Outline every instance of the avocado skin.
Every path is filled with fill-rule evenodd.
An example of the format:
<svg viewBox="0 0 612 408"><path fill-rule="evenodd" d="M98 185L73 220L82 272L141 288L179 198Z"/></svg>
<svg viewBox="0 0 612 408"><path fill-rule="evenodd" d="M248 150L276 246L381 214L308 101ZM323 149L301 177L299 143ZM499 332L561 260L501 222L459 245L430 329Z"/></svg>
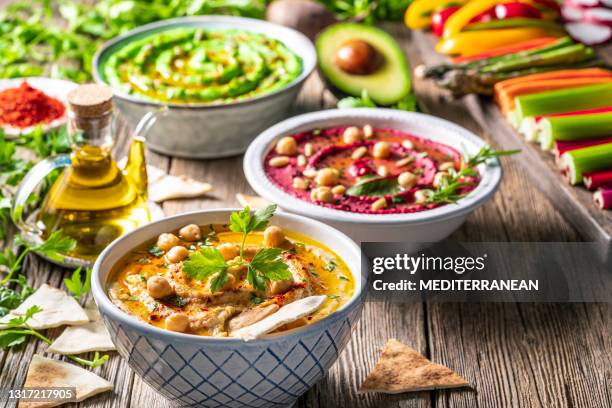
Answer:
<svg viewBox="0 0 612 408"><path fill-rule="evenodd" d="M392 105L410 93L411 89L410 70L405 57L399 45L392 36L380 29L369 25L354 23L338 23L329 27L318 35L315 43L319 62L318 67L318 73L332 93L339 98L347 96L360 96L363 88L367 90L371 99L379 105L387 106ZM366 41L376 48L384 57L384 66L372 74L366 75L351 75L343 71L335 64L334 57L336 50L348 39L360 39Z"/></svg>

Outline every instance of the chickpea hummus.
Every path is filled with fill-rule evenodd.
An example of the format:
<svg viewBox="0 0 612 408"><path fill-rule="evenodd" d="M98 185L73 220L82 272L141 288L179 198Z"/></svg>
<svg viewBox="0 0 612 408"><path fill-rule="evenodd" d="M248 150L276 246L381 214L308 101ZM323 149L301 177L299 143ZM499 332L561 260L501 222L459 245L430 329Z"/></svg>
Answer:
<svg viewBox="0 0 612 408"><path fill-rule="evenodd" d="M270 93L285 87L296 79L302 71L302 60L281 42L261 34L242 30L207 30L191 27L183 27L154 32L117 47L103 65L103 74L106 82L114 88L146 100L184 104L207 103L228 103Z"/></svg>
<svg viewBox="0 0 612 408"><path fill-rule="evenodd" d="M207 336L230 337L233 332L258 322L276 312L285 305L313 295L326 295L327 299L316 312L279 327L275 331L282 331L316 322L332 313L351 298L354 292L354 279L346 264L328 248L306 237L271 226L262 231L254 229L252 233L243 235L227 225L218 224L203 226L192 225L184 226L179 232L161 234L156 242L149 242L133 250L115 266L108 289L111 300L124 311L152 325L169 330ZM223 272L227 278L219 282L219 272L205 277L189 274L194 271L206 273L210 268L227 263ZM265 281L253 276L256 269L268 268ZM285 279L277 279L280 275L283 266L288 273ZM266 253L265 263L261 259Z"/></svg>
<svg viewBox="0 0 612 408"><path fill-rule="evenodd" d="M354 126L319 129L283 137L274 145L265 158L264 169L269 179L282 190L302 200L330 208L349 212L382 214L395 213L408 213L428 210L455 201L475 188L480 178L476 169L466 169L459 152L449 146L393 129L375 129L369 125L361 127Z"/></svg>

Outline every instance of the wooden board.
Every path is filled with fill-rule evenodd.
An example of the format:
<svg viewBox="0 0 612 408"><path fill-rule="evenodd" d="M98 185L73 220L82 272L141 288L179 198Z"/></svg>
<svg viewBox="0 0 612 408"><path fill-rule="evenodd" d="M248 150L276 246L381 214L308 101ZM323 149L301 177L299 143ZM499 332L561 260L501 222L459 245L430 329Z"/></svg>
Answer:
<svg viewBox="0 0 612 408"><path fill-rule="evenodd" d="M583 188L569 185L562 177L554 162L554 158L550 153L542 151L538 145L528 142L507 124L497 107L490 98L469 95L463 98L472 116L477 119L484 129L502 149L521 149L520 160L525 174L531 179L531 183L539 188L565 217L583 236L586 240L599 242L606 246L608 251L612 244L612 211L602 211L596 208L593 203L592 193ZM447 61L445 57L432 50L436 40L431 35L415 32L415 38L426 64L435 64ZM612 62L612 46L600 49L600 55L609 62Z"/></svg>
<svg viewBox="0 0 612 408"><path fill-rule="evenodd" d="M612 407L610 376L612 342L612 305L596 304L554 305L475 304L469 305L431 304L367 303L350 342L327 376L298 401L298 408L336 408L519 407ZM465 224L453 235L453 239L481 241L573 241L581 239L576 231L542 193L526 180L519 158L503 158L504 178L500 190L491 201L469 216ZM379 394L357 395L356 390L376 361L386 340L395 337L418 350L434 361L451 367L470 381L474 390L424 392L412 394L388 395ZM175 200L164 203L163 208L168 215L196 209L237 206L235 193L252 193L242 173L242 157L205 161L192 161L167 157L148 152L148 162L177 175L184 174L213 184L214 190L209 196L191 200ZM111 353L110 362L93 370L115 384L115 390L67 407L100 408L163 408L172 406L135 375L117 353ZM424 109L429 113L454 121L495 144L495 140L480 118L474 117L470 100L449 101L429 82L415 81L415 89ZM47 346L31 339L23 350L0 352L0 390L21 387L33 353L43 353ZM294 113L330 108L337 102L315 73L307 82L294 108ZM37 286L45 282L64 288L61 280L71 272L55 267L34 256L28 256L24 268L31 283ZM413 67L423 62L419 40L400 25L386 25L387 29L400 41ZM119 156L127 150L127 128L121 127L117 151ZM57 328L46 333L54 339L62 330Z"/></svg>

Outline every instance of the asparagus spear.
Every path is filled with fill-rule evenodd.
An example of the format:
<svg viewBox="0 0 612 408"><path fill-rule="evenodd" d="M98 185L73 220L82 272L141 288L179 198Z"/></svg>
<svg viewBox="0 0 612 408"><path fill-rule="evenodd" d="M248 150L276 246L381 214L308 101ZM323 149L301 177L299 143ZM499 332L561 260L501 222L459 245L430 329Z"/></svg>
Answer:
<svg viewBox="0 0 612 408"><path fill-rule="evenodd" d="M581 44L573 45L550 51L529 56L520 57L505 61L501 61L481 68L480 72L504 72L513 71L530 67L545 66L549 66L557 64L564 64L581 62L590 59L594 57L594 50Z"/></svg>

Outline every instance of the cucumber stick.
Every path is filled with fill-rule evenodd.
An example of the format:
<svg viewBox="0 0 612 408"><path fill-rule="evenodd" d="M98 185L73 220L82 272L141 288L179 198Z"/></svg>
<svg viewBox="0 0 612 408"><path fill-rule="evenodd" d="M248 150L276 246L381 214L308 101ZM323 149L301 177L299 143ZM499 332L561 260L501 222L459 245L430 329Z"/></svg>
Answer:
<svg viewBox="0 0 612 408"><path fill-rule="evenodd" d="M526 117L558 113L609 106L612 106L612 83L604 83L595 85L557 90L531 94L522 95L515 98L515 104L519 124Z"/></svg>
<svg viewBox="0 0 612 408"><path fill-rule="evenodd" d="M540 141L543 149L548 150L553 147L554 141L558 140L569 141L587 139L593 139L601 137L607 137L612 135L612 112L601 113L569 116L563 116L543 118L538 124L540 131Z"/></svg>

